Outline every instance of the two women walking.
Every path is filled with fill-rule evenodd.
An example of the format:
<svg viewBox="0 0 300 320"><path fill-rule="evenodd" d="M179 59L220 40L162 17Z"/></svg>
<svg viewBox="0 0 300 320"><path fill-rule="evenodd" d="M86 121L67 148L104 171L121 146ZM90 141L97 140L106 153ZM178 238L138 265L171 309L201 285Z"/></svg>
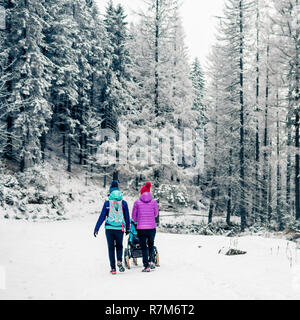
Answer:
<svg viewBox="0 0 300 320"><path fill-rule="evenodd" d="M109 192L109 200L104 203L101 213L94 230L94 236L96 237L102 224L105 220L105 232L107 241L109 256L111 270L111 274L116 274L116 266L115 253L117 256L117 266L120 272L124 272L125 270L122 263L123 249L123 240L124 232L129 235L130 229L130 219L128 205L119 189L118 182L114 180L111 184ZM155 269L153 248L156 231L156 218L158 215L158 207L157 202L151 197L151 183L147 182L140 190L140 198L134 204L132 214L132 222L136 227L143 255L143 263L144 267L143 272L150 272L150 269Z"/></svg>

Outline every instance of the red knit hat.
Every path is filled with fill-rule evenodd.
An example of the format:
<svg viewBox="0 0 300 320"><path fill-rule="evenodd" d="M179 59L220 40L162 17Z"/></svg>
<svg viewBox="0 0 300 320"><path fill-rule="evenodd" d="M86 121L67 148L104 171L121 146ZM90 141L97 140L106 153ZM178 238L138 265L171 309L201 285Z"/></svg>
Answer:
<svg viewBox="0 0 300 320"><path fill-rule="evenodd" d="M151 182L147 182L140 190L141 195L142 194L148 192L150 192L151 186Z"/></svg>

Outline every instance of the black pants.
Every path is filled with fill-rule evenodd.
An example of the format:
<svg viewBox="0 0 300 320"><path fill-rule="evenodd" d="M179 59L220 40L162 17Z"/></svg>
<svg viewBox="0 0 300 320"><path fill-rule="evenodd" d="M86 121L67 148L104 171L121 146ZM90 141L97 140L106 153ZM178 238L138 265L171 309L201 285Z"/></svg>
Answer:
<svg viewBox="0 0 300 320"><path fill-rule="evenodd" d="M141 229L137 230L140 241L141 246L143 255L143 264L145 268L149 267L149 256L150 258L150 262L153 262L154 250L154 241L156 233L156 229ZM147 246L148 243L148 248Z"/></svg>
<svg viewBox="0 0 300 320"><path fill-rule="evenodd" d="M121 261L122 263L123 247L123 240L124 232L120 230L106 229L105 233L106 233L109 257L111 269L116 269L115 250L116 247L117 258L117 261Z"/></svg>

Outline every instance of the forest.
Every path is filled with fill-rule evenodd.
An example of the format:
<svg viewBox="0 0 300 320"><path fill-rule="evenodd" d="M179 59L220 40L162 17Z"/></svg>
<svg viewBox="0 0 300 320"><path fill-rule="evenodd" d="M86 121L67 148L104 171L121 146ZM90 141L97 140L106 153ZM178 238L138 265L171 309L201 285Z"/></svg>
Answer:
<svg viewBox="0 0 300 320"><path fill-rule="evenodd" d="M156 188L167 185L181 202L197 210L198 204L193 199L195 194L200 194L208 214L208 224L212 223L215 215L224 214L228 227L232 226L232 217L239 217L241 231L252 225L262 226L281 231L288 228L299 228L300 213L299 130L299 85L300 9L298 0L224 0L223 15L214 18L218 20L217 38L211 50L208 67L196 57L190 59L185 42L185 33L181 17L179 0L143 0L146 10L137 12L138 21L129 23L124 8L116 2L108 1L105 12L100 12L94 0L0 0L0 7L4 8L5 22L0 30L0 172L24 173L31 168L43 167L50 159L50 153L55 152L65 165L65 172L72 173L74 165L82 167L82 172L101 177L101 187L106 188L110 178L115 178L135 189L145 181L153 181ZM154 161L148 157L150 148L155 150ZM185 190L186 201L176 194ZM125 162L120 154L126 149ZM203 31L199 29L199 43Z"/></svg>

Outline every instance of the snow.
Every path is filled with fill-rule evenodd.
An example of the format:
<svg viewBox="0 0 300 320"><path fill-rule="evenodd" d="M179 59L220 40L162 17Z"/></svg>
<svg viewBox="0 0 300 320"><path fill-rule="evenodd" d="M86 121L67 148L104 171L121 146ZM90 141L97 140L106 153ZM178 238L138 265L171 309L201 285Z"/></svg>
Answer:
<svg viewBox="0 0 300 320"><path fill-rule="evenodd" d="M275 239L252 236L229 238L220 236L180 235L175 234L157 233L156 242L160 255L161 267L147 275L141 272L142 267L140 258L138 266L114 276L110 276L107 248L103 229L100 230L98 238L93 238L93 229L98 216L92 215L67 221L43 222L32 222L0 219L0 269L5 271L5 285L0 286L0 299L112 299L117 300L130 299L165 299L169 300L178 299L300 299L300 253L295 244L282 239ZM233 246L246 251L247 255L229 256L219 253L220 249Z"/></svg>

